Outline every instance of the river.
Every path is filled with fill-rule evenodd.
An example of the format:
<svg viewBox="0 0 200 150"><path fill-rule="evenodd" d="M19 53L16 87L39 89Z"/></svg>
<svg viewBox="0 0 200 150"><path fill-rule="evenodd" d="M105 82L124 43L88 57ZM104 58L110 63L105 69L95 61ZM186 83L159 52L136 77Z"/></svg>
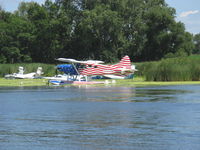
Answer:
<svg viewBox="0 0 200 150"><path fill-rule="evenodd" d="M200 85L179 85L175 86L127 87L102 86L98 87L84 86L80 87L76 86L56 87L14 87L10 88L0 87L0 150L156 150L196 150L200 149Z"/></svg>

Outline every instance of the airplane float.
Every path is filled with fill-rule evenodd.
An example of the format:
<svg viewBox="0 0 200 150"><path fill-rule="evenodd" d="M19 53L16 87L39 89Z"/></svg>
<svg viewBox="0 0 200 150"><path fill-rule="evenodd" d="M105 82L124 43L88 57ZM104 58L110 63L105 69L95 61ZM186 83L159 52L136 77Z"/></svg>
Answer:
<svg viewBox="0 0 200 150"><path fill-rule="evenodd" d="M131 62L129 56L127 56L127 55L123 57L119 63L112 65L105 65L103 61L95 60L80 61L73 59L61 58L55 59L62 62L70 63L71 64L67 64L57 65L56 68L60 71L65 73L64 78L63 76L59 76L49 80L50 83L55 84L64 84L68 83L81 84L94 84L101 83L103 82L88 81L88 77L97 76L102 76L113 79L124 79L133 74L138 69L135 69L135 65L131 65Z"/></svg>

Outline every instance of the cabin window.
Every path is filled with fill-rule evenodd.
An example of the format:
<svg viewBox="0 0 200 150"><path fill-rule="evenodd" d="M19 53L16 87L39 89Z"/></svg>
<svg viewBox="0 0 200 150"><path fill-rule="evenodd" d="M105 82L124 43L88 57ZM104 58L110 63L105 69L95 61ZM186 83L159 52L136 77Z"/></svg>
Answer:
<svg viewBox="0 0 200 150"><path fill-rule="evenodd" d="M86 65L80 65L79 69L80 68L86 68Z"/></svg>
<svg viewBox="0 0 200 150"><path fill-rule="evenodd" d="M88 65L88 68L92 68L92 65Z"/></svg>
<svg viewBox="0 0 200 150"><path fill-rule="evenodd" d="M94 68L99 68L96 66L94 66Z"/></svg>

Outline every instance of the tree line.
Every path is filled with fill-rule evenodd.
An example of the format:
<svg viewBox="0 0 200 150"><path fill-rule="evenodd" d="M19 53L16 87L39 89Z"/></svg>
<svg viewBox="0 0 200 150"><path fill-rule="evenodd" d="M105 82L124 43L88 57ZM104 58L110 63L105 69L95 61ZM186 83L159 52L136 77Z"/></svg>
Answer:
<svg viewBox="0 0 200 150"><path fill-rule="evenodd" d="M17 10L12 13L4 10L0 7L0 63L36 62L49 63L53 63L57 57L61 57L79 59L92 59L103 60L109 62L115 62L125 55L129 55L132 61L146 61L159 60L164 57L173 57L183 55L187 55L200 52L200 33L194 36L186 31L183 23L175 21L176 12L174 8L169 7L164 0L56 0L53 2L50 0L46 0L43 5L33 2L21 2Z"/></svg>

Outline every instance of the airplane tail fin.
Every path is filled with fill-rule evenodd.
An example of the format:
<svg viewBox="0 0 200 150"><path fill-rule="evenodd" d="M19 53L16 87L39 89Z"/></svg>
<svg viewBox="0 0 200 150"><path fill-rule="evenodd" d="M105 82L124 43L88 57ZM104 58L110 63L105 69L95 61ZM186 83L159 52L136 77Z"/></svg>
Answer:
<svg viewBox="0 0 200 150"><path fill-rule="evenodd" d="M118 64L117 64L120 68L131 69L131 63L130 59L128 55L127 55L123 57Z"/></svg>
<svg viewBox="0 0 200 150"><path fill-rule="evenodd" d="M127 55L123 57L119 63L115 65L116 70L120 70L121 72L121 74L128 74L133 73L138 70L136 68L135 70L135 65L131 65L131 62L129 56L127 56Z"/></svg>

